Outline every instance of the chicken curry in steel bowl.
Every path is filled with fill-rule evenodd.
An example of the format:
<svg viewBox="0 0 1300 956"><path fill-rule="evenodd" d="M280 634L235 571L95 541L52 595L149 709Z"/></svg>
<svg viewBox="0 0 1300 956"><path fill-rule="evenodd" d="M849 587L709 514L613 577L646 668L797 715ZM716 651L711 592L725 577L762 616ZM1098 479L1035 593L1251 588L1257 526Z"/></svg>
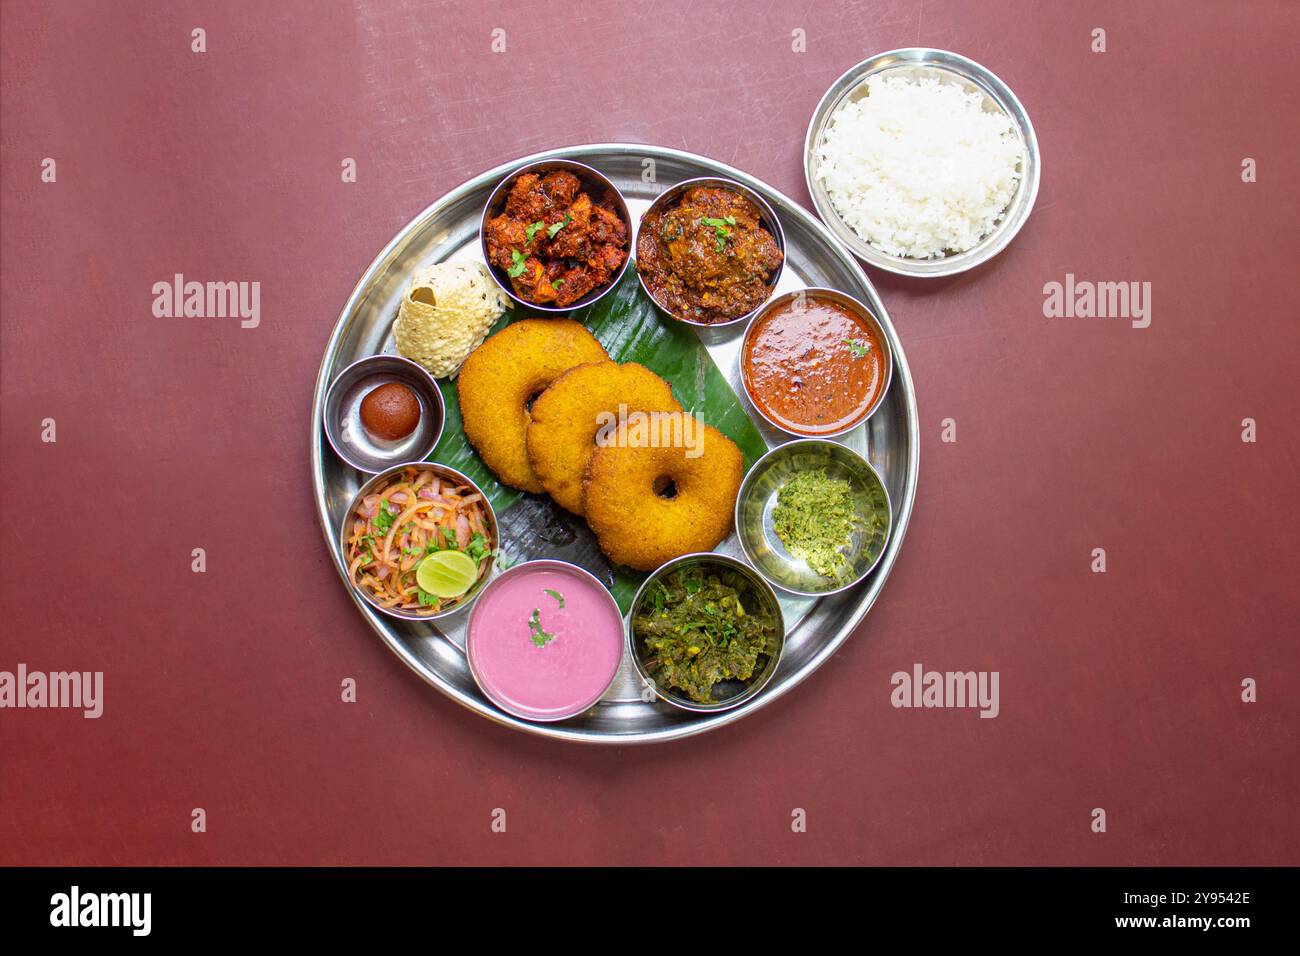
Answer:
<svg viewBox="0 0 1300 956"><path fill-rule="evenodd" d="M519 303L544 311L562 312L594 302L617 283L627 265L632 223L623 197L608 179L592 168L572 161L550 161L523 167L505 178L487 201L481 225L482 252L503 290Z"/></svg>
<svg viewBox="0 0 1300 956"><path fill-rule="evenodd" d="M784 237L774 213L761 196L731 180L709 178L685 181L661 194L642 217L637 240L637 267L642 286L659 307L673 317L692 324L713 326L739 321L752 315L768 298L775 287L784 262Z"/></svg>

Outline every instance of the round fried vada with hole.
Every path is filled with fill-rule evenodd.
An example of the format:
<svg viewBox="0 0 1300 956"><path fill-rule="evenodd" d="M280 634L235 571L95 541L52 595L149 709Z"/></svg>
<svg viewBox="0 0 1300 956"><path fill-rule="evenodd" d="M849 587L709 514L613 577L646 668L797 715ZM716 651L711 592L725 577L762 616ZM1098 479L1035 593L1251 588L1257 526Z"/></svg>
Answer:
<svg viewBox="0 0 1300 956"><path fill-rule="evenodd" d="M687 447L651 447L636 441L634 422L621 426L613 440L594 449L584 481L584 504L587 520L609 560L640 570L653 570L668 560L688 553L713 550L732 529L734 508L744 470L743 455L735 444L716 429L693 420L697 432Z"/></svg>
<svg viewBox="0 0 1300 956"><path fill-rule="evenodd" d="M526 492L541 493L544 489L528 461L526 433L530 417L530 406L536 397L565 372L576 365L607 360L605 350L584 326L569 319L524 319L509 324L472 352L462 367L456 384L465 435L483 460L501 482Z"/></svg>
<svg viewBox="0 0 1300 956"><path fill-rule="evenodd" d="M548 494L559 504L575 514L583 515L583 482L589 460L598 442L614 435L618 425L631 413L673 412L679 420L684 413L673 395L670 384L640 364L606 361L576 366L559 377L534 401L526 438L530 465ZM653 418L654 427L667 433L681 435L685 422Z"/></svg>

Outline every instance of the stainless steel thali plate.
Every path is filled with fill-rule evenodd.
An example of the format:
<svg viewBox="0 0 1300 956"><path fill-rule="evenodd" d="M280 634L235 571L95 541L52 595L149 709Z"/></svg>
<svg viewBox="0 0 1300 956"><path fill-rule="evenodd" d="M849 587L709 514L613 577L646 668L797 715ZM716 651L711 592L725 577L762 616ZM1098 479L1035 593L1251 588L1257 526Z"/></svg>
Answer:
<svg viewBox="0 0 1300 956"><path fill-rule="evenodd" d="M813 215L770 186L734 168L699 155L661 147L630 144L598 144L563 148L523 157L486 172L442 196L402 229L369 267L344 306L326 346L314 393L311 445L314 492L324 540L343 583L364 619L401 661L453 700L499 723L537 735L587 743L632 743L670 740L719 728L779 699L825 662L862 620L878 596L902 546L916 494L919 440L915 393L903 349L882 302L856 260ZM406 282L416 266L450 259L481 258L477 233L484 203L501 178L524 163L558 158L574 159L598 169L616 184L626 198L635 224L657 194L685 179L714 175L733 179L763 195L780 219L786 235L786 262L777 293L812 285L838 289L866 303L881 321L895 359L893 381L880 408L864 425L837 439L867 457L886 483L894 511L893 529L886 551L873 572L849 591L816 600L784 594L781 599L787 630L785 649L777 672L764 691L737 708L712 715L690 713L660 701L646 700L631 661L626 658L611 689L597 705L579 717L553 724L536 724L514 718L491 705L475 684L464 654L466 611L434 624L389 620L365 604L347 584L336 532L345 510L365 477L335 456L322 432L322 405L331 381L349 364L367 355L393 350L391 329ZM745 399L738 365L744 323L721 329L698 329L699 336L772 447L791 438L767 426ZM510 514L520 508L520 522L534 520L528 509L536 506L529 496L498 515L505 536ZM734 533L717 550L742 556ZM549 557L561 554L531 553L520 557Z"/></svg>

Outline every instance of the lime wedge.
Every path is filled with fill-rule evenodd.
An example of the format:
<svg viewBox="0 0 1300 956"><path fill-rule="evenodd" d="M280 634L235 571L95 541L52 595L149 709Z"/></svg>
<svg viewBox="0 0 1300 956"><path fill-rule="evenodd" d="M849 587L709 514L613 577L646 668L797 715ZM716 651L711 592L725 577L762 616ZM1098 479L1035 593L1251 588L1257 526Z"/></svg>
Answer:
<svg viewBox="0 0 1300 956"><path fill-rule="evenodd" d="M421 561L416 570L416 577L419 588L439 598L448 599L460 596L472 587L478 576L478 567L468 555L460 551L446 550L432 553Z"/></svg>

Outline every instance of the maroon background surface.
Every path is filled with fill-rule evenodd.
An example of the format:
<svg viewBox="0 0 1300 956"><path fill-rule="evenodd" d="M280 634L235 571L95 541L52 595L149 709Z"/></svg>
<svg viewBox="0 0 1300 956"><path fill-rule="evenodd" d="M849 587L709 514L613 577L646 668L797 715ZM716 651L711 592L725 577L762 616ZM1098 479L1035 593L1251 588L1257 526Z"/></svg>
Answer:
<svg viewBox="0 0 1300 956"><path fill-rule="evenodd" d="M0 864L553 863L1300 864L1297 435L1297 10L1295 3L777 2L752 6L704 2L471 4L401 2L33 3L3 3L2 486L0 669L105 671L105 716L53 710L0 710ZM583 749L513 733L459 708L404 669L362 622L329 564L310 499L308 433L312 386L327 336L359 273L397 230L438 195L486 168L538 149L591 141L651 142L699 152L742 167L806 204L800 149L817 99L843 69L876 52L911 44L950 48L985 63L1016 91L1035 122L1045 167L1036 210L1016 242L987 268L950 280L910 282L874 273L916 377L923 447L917 511L894 573L865 624L835 659L779 704L709 737L649 748ZM912 667L1001 672L1001 716L891 708L889 675ZM261 281L262 326L243 331L236 320L153 318L151 285L178 272L191 279ZM1043 285L1068 273L1096 281L1151 281L1153 324L1043 318ZM208 573L190 573L192 547L207 549ZM207 54L190 52L192 27L207 29ZM1090 52L1092 28L1108 30L1108 53ZM357 159L358 182L340 182L341 158ZM1242 158L1258 159L1259 182L1241 182ZM359 702L340 702L342 678L357 679ZM1090 832L1092 808L1107 809L1108 833ZM1259 702L1240 701L1242 678L1258 680ZM1089 572L1094 547L1108 551L1108 573ZM45 156L58 160L58 183L39 181ZM1240 441L1242 418L1258 420L1258 443ZM495 26L507 28L507 53L489 52ZM57 419L57 444L39 441L44 417ZM508 811L507 833L489 832L494 807ZM190 832L193 807L206 808L208 832ZM957 420L958 442L940 442L942 419ZM807 810L807 833L791 833L792 809ZM807 53L791 52L792 29L807 30Z"/></svg>

